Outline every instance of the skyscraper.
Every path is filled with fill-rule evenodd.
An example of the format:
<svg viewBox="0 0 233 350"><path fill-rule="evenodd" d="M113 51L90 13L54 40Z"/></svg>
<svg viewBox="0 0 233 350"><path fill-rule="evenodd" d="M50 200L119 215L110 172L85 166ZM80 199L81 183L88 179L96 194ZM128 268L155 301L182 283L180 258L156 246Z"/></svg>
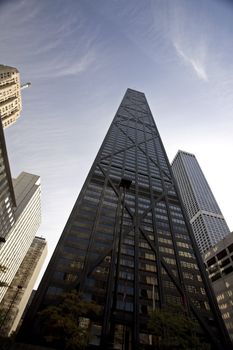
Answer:
<svg viewBox="0 0 233 350"><path fill-rule="evenodd" d="M215 349L229 349L229 340L204 270L203 264L174 184L169 162L144 94L133 90L128 89L93 164L69 218L44 276L33 301L21 330L20 338L27 342L40 344L44 342L42 327L38 323L38 312L48 305L56 303L63 292L76 288L86 300L93 300L101 306L101 314L98 319L89 318L87 323L89 331L89 345L95 347L117 349L138 349L140 344L150 347L152 343L152 337L147 327L150 311L156 308L163 308L170 304L175 304L180 311L184 309L196 322L198 335L202 334L206 342L211 342Z"/></svg>
<svg viewBox="0 0 233 350"><path fill-rule="evenodd" d="M14 189L16 199L15 222L11 229L5 242L0 247L0 265L5 269L0 271L0 281L7 285L0 288L0 305L1 307L1 302L24 258L34 238L41 221L41 202L40 197L41 193L40 184L40 178L41 177L23 172L15 179L13 179Z"/></svg>
<svg viewBox="0 0 233 350"><path fill-rule="evenodd" d="M1 118L0 119L0 247L6 240L6 238L10 230L13 225L15 220L14 215L14 208L16 205L11 175L8 158L4 135Z"/></svg>
<svg viewBox="0 0 233 350"><path fill-rule="evenodd" d="M20 84L20 76L19 72L16 68L7 66L0 64L0 114L2 121L3 127L5 128L16 122L16 121L19 116L22 109L21 97Z"/></svg>
<svg viewBox="0 0 233 350"><path fill-rule="evenodd" d="M228 331L233 345L233 232L232 232L214 246L209 249L203 256L204 261L210 278L212 282L213 289L215 293L219 307L221 311L224 322Z"/></svg>
<svg viewBox="0 0 233 350"><path fill-rule="evenodd" d="M201 253L206 251L213 246L230 233L229 229L221 212L207 181L196 159L195 155L182 151L178 151L172 163L172 171L177 182L186 211L193 229L196 240Z"/></svg>
<svg viewBox="0 0 233 350"><path fill-rule="evenodd" d="M36 242L33 241L41 220L40 195L40 177L23 172L16 179L12 179L9 164L3 129L14 123L19 116L22 107L21 103L20 78L18 70L12 67L0 65L0 306L1 312L0 333L5 335L15 328L26 302L30 295L28 292L34 280L37 273L41 266L41 262L38 255L30 266L26 266L26 263L33 254L35 250ZM27 83L21 88L25 88L31 84ZM17 284L19 278L22 283Z"/></svg>

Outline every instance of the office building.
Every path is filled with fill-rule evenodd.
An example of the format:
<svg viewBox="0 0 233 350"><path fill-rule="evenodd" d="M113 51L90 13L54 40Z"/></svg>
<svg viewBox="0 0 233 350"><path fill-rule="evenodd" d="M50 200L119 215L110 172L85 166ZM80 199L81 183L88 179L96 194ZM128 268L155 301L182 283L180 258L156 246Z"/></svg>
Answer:
<svg viewBox="0 0 233 350"><path fill-rule="evenodd" d="M44 238L39 237L35 237L26 254L19 268L7 290L7 291L1 303L2 317L0 324L0 334L5 336L9 336L12 332L16 330L31 294L37 278L39 274L47 254L47 243Z"/></svg>
<svg viewBox="0 0 233 350"><path fill-rule="evenodd" d="M220 241L203 255L203 259L206 265L207 270L210 278L212 282L212 284L222 316L231 339L233 344L233 233L231 233Z"/></svg>
<svg viewBox="0 0 233 350"><path fill-rule="evenodd" d="M1 119L0 117L0 248L6 240L8 234L15 221L14 213L14 209L16 205L11 175L8 158L4 135Z"/></svg>
<svg viewBox="0 0 233 350"><path fill-rule="evenodd" d="M3 127L5 128L16 122L16 121L19 116L22 109L21 97L20 82L20 74L16 68L7 66L0 64L0 114L2 121Z"/></svg>
<svg viewBox="0 0 233 350"><path fill-rule="evenodd" d="M217 203L205 177L199 165L195 155L182 151L178 151L172 163L172 171L177 182L181 197L192 227L200 252L203 253L213 246L230 233L230 231Z"/></svg>
<svg viewBox="0 0 233 350"><path fill-rule="evenodd" d="M196 332L207 343L211 342L213 349L229 349L229 338L213 295L205 269L188 222L185 217L182 205L177 193L167 156L144 94L133 90L128 89L93 164L72 211L20 331L19 339L27 343L44 344L46 340L43 326L37 313L47 306L59 302L62 293L76 288L86 300L94 300L101 308L99 318L86 317L85 324L89 332L89 344L92 348L109 349L138 349L140 345L153 348L153 339L147 327L150 313L155 308L163 308L174 303L181 313L185 310L196 322Z"/></svg>
<svg viewBox="0 0 233 350"><path fill-rule="evenodd" d="M39 249L39 244L38 239L33 239L40 223L41 210L40 207L40 180L38 176L25 173L21 173L17 179L12 179L9 164L3 129L13 124L18 118L22 108L21 99L21 89L30 86L30 82L20 88L20 77L17 69L9 66L0 65L0 310L1 308L0 333L6 335L16 328L32 288L31 284L34 282L43 261L45 252L43 240L43 251ZM34 257L33 263L28 261ZM18 284L20 278L22 283Z"/></svg>
<svg viewBox="0 0 233 350"><path fill-rule="evenodd" d="M0 266L4 266L4 269L0 271L0 281L6 285L0 288L0 308L1 306L1 302L9 287L27 252L32 243L41 221L41 199L40 178L41 177L23 172L13 181L14 191L16 199L15 222L9 233L5 243L0 246Z"/></svg>

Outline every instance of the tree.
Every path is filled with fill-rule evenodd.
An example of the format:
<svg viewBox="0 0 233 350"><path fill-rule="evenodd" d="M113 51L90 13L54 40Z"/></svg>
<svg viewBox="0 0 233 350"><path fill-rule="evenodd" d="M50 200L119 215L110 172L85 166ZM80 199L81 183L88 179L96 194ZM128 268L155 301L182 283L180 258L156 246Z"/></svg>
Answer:
<svg viewBox="0 0 233 350"><path fill-rule="evenodd" d="M196 325L192 318L186 315L183 310L178 309L178 307L170 306L164 309L156 309L151 313L148 325L148 328L155 337L156 341L156 345L157 349L187 349L192 350L196 349L201 350L209 350L210 346L207 344L202 342L195 332L196 328Z"/></svg>
<svg viewBox="0 0 233 350"><path fill-rule="evenodd" d="M88 332L87 328L82 321L84 317L89 317L93 318L97 317L100 311L100 307L96 303L82 300L80 295L76 291L72 291L63 295L60 303L55 306L50 306L40 312L39 316L42 322L42 331L46 342L51 344L59 349L74 350L85 349L88 342Z"/></svg>

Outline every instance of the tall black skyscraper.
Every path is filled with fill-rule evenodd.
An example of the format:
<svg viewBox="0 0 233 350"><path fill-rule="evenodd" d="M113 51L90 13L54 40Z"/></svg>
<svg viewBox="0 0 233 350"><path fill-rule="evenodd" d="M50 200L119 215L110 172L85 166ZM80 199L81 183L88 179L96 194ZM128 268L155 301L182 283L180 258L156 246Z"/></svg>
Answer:
<svg viewBox="0 0 233 350"><path fill-rule="evenodd" d="M188 221L184 216L183 207L174 184L169 162L144 94L133 90L128 89L100 149L72 211L25 321L21 334L27 341L40 343L44 337L37 323L37 312L52 303L56 303L63 292L75 288L79 290L85 299L94 300L103 308L99 320L90 320L90 344L104 348L110 347L116 349L138 349L140 343L147 343L150 348L151 339L147 326L150 311L156 308L163 308L169 304L174 304L185 309L197 322L204 337L215 349L227 349L229 345L227 335L208 282Z"/></svg>
<svg viewBox="0 0 233 350"><path fill-rule="evenodd" d="M1 118L0 115L0 245L6 241L9 232L15 221L14 209L16 205L15 197L13 187L11 175L8 158L3 129Z"/></svg>

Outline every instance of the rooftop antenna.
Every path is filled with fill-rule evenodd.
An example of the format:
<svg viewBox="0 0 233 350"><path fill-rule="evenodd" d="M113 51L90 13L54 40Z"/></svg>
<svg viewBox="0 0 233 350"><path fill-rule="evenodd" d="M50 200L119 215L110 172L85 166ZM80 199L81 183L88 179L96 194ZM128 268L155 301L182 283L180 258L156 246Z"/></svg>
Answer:
<svg viewBox="0 0 233 350"><path fill-rule="evenodd" d="M21 87L21 90L25 89L31 86L31 84L32 83L28 82L26 83L22 85L21 85L20 89Z"/></svg>

